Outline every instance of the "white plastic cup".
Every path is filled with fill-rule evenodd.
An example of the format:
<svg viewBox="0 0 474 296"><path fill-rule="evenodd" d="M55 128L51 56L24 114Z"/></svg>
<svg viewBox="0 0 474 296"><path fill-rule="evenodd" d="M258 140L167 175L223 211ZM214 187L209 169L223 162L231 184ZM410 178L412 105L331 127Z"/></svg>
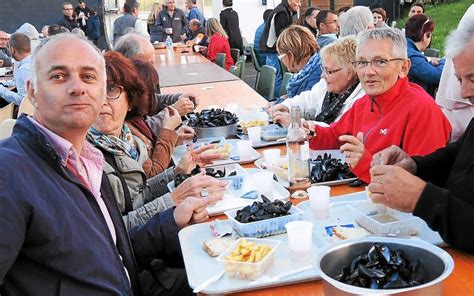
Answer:
<svg viewBox="0 0 474 296"><path fill-rule="evenodd" d="M311 261L312 253L312 235L313 223L306 221L301 220L289 222L285 226L287 231L289 247L290 257L292 260L299 261L304 261L308 262Z"/></svg>
<svg viewBox="0 0 474 296"><path fill-rule="evenodd" d="M267 169L271 169L273 165L278 165L278 164L280 157L281 150L279 149L268 149L263 151L264 158L265 160L265 164Z"/></svg>
<svg viewBox="0 0 474 296"><path fill-rule="evenodd" d="M325 219L329 218L330 194L331 187L327 186L313 186L307 189L308 195L309 193L310 204L313 214L316 219Z"/></svg>
<svg viewBox="0 0 474 296"><path fill-rule="evenodd" d="M241 159L247 159L251 158L252 148L252 141L248 140L242 140L237 142L237 147L238 153Z"/></svg>
<svg viewBox="0 0 474 296"><path fill-rule="evenodd" d="M257 188L258 193L262 195L265 195L268 199L273 200L273 172L267 171L264 171L253 174L252 176Z"/></svg>
<svg viewBox="0 0 474 296"><path fill-rule="evenodd" d="M253 143L257 143L260 142L261 136L261 126L257 126L255 127L250 127L247 129L248 133L249 140L253 142Z"/></svg>
<svg viewBox="0 0 474 296"><path fill-rule="evenodd" d="M0 76L4 76L6 73L7 69L2 67L1 69L0 67Z"/></svg>

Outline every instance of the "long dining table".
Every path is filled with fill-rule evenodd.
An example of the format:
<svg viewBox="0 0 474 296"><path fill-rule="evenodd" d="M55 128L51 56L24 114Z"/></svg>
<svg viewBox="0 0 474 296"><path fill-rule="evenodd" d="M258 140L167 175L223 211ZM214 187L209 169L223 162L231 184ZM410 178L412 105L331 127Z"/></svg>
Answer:
<svg viewBox="0 0 474 296"><path fill-rule="evenodd" d="M162 49L155 50L155 64L160 77L160 87L167 87L217 82L239 80L239 78L216 64L210 61L199 53L192 52L191 47L175 47L173 53L173 57L168 56Z"/></svg>
<svg viewBox="0 0 474 296"><path fill-rule="evenodd" d="M230 103L237 103L243 107L253 106L257 108L264 107L267 101L241 80L233 80L231 81L218 81L214 82L182 85L161 88L162 93L195 93L200 99L199 110L205 108L210 105L219 105L223 107ZM443 286L445 295L474 295L474 256L465 252L452 247L443 248L453 257L455 264L453 272L446 280ZM324 295L323 286L320 280L305 282L239 293L234 295L259 296L288 295ZM350 187L346 185L333 186L331 190L331 196L336 196L364 190L363 187ZM176 64L187 63L185 59L177 58L175 54ZM286 154L286 149L285 145L280 145L281 152ZM199 54L186 52L184 56L196 56ZM255 164L246 164L244 168L254 168ZM295 204L302 200L291 200ZM260 153L267 148L257 149ZM218 216L219 219L225 219L225 216ZM169 66L174 65L172 61Z"/></svg>

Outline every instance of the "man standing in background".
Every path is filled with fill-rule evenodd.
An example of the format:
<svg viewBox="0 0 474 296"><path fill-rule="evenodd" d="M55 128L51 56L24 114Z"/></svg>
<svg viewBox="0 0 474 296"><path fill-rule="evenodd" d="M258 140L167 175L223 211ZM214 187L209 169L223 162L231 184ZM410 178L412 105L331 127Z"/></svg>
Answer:
<svg viewBox="0 0 474 296"><path fill-rule="evenodd" d="M187 18L188 23L193 19L198 19L202 26L206 25L205 24L205 18L201 10L198 8L196 0L186 0L185 2L185 6L189 11Z"/></svg>
<svg viewBox="0 0 474 296"><path fill-rule="evenodd" d="M70 31L71 31L75 28L79 28L79 25L74 14L74 9L72 3L66 1L63 5L63 17L59 20L57 24L66 28Z"/></svg>
<svg viewBox="0 0 474 296"><path fill-rule="evenodd" d="M77 22L78 22L81 29L85 32L87 37L87 22L92 13L91 12L90 8L86 7L86 4L84 0L80 0L78 1L78 5L74 10L74 11L77 17Z"/></svg>
<svg viewBox="0 0 474 296"><path fill-rule="evenodd" d="M129 32L133 31L149 39L149 35L147 29L146 23L138 19L139 13L139 8L140 4L136 1L132 0L127 0L124 5L123 9L125 14L114 21L113 32L113 38L114 45L118 40L118 39Z"/></svg>
<svg viewBox="0 0 474 296"><path fill-rule="evenodd" d="M184 11L176 7L175 0L166 0L166 8L160 11L155 23L154 28L157 33L157 40L152 40L152 42L157 41L164 42L169 35L173 42L180 42L186 38L187 26L187 20Z"/></svg>
<svg viewBox="0 0 474 296"><path fill-rule="evenodd" d="M268 18L265 27L262 38L260 42L260 49L267 53L266 64L273 67L277 70L276 74L275 89L275 97L278 97L283 75L276 49L276 42L282 31L293 23L293 17L297 12L301 5L300 0L283 0L272 12Z"/></svg>

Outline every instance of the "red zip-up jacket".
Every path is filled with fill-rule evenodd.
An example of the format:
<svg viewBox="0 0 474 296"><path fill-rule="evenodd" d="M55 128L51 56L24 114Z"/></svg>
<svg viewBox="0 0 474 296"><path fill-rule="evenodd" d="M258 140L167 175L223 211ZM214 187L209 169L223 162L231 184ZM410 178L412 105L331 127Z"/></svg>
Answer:
<svg viewBox="0 0 474 296"><path fill-rule="evenodd" d="M314 150L329 149L336 149L345 143L338 140L340 135L351 135L356 136L358 132L363 132L365 151L360 161L352 170L357 177L366 183L370 183L370 164L374 154L392 145L396 145L400 147L411 156L423 156L433 152L439 148L446 146L452 130L449 122L435 102L419 85L409 82L407 77L397 81L395 85L385 93L379 96L371 97L366 95L360 99L336 122L327 127L315 126L316 136L310 140L310 148Z"/></svg>
<svg viewBox="0 0 474 296"><path fill-rule="evenodd" d="M213 62L215 62L218 53L226 53L225 68L227 70L229 70L230 66L231 66L235 63L234 62L231 55L229 42L228 42L227 38L226 38L222 36L217 33L215 33L210 39L208 47L207 56L207 58Z"/></svg>

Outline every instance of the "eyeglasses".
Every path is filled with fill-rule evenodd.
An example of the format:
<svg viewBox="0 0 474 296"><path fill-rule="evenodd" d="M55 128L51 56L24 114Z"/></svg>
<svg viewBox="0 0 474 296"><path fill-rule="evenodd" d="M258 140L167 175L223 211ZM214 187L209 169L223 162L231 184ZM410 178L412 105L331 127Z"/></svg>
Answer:
<svg viewBox="0 0 474 296"><path fill-rule="evenodd" d="M325 69L321 64L322 73L321 75L331 76L331 75L340 71L343 69L342 67L334 70L329 70Z"/></svg>
<svg viewBox="0 0 474 296"><path fill-rule="evenodd" d="M106 95L107 99L114 100L118 99L122 93L124 89L123 86L119 86L114 84L108 84L106 88Z"/></svg>
<svg viewBox="0 0 474 296"><path fill-rule="evenodd" d="M402 58L394 58L392 59L375 59L371 61L355 61L353 62L354 66L358 69L366 69L369 64L376 68L383 68L388 66L389 62L396 61L402 61L406 59Z"/></svg>
<svg viewBox="0 0 474 296"><path fill-rule="evenodd" d="M286 55L287 54L280 54L282 55L278 55L278 59L281 61Z"/></svg>
<svg viewBox="0 0 474 296"><path fill-rule="evenodd" d="M73 8L63 8L63 10L73 10Z"/></svg>

